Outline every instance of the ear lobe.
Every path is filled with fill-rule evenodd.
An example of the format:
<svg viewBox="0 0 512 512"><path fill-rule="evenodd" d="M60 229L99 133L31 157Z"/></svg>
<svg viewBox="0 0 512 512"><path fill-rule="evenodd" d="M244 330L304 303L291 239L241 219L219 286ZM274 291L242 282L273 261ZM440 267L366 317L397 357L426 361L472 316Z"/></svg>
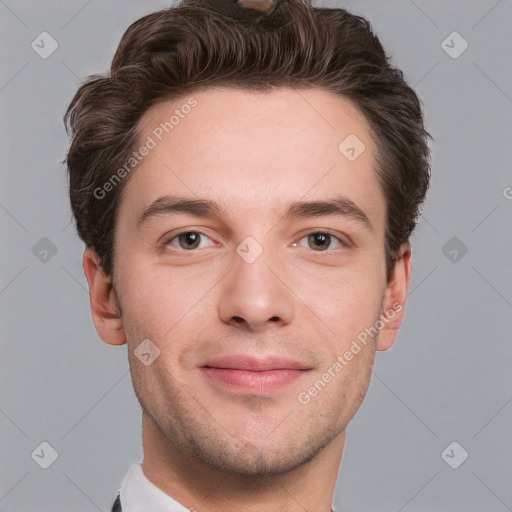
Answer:
<svg viewBox="0 0 512 512"><path fill-rule="evenodd" d="M405 308L410 281L412 268L412 252L409 244L403 248L400 257L396 260L393 271L393 275L387 284L383 304L383 310L381 317L383 325L380 331L376 344L376 349L382 351L388 350L395 343L398 332L404 318Z"/></svg>
<svg viewBox="0 0 512 512"><path fill-rule="evenodd" d="M114 345L121 345L126 343L126 335L123 328L121 318L117 297L112 281L111 277L105 274L99 262L99 257L93 249L88 248L84 251L83 260L83 266L85 275L87 279L89 288L90 304L93 320L97 331L101 339L107 343Z"/></svg>

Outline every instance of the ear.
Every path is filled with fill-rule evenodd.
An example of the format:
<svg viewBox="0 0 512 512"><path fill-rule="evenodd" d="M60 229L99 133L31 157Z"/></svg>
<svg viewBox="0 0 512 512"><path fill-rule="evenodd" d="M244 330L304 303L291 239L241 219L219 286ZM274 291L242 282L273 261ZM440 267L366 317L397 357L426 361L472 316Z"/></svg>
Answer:
<svg viewBox="0 0 512 512"><path fill-rule="evenodd" d="M101 339L107 343L114 345L121 345L126 343L126 335L122 326L120 311L116 294L111 277L105 274L99 262L99 257L93 249L89 248L85 250L83 257L83 266L85 275L87 279L89 288L90 304L93 320L97 331Z"/></svg>
<svg viewBox="0 0 512 512"><path fill-rule="evenodd" d="M376 346L377 350L385 351L392 347L395 341L404 317L406 301L410 282L412 268L411 247L408 243L403 249L400 257L396 260L391 278L387 283L383 303L383 309L381 317L384 325L380 331Z"/></svg>

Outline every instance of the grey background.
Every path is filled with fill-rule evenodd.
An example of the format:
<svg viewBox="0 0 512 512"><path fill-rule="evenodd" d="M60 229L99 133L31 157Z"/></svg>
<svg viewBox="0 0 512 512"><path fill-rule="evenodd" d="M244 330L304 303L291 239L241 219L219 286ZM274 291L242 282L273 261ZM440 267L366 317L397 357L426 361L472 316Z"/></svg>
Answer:
<svg viewBox="0 0 512 512"><path fill-rule="evenodd" d="M427 204L413 240L414 270L406 317L395 348L378 354L368 397L350 426L334 503L343 512L512 511L512 388L511 384L512 238L512 150L512 87L511 0L450 1L440 0L347 0L315 3L319 5L341 6L368 18L385 46L424 102L428 128L433 136L433 178ZM2 232L0 303L2 326L0 369L0 512L108 511L129 464L141 460L141 412L131 385L126 348L107 345L97 337L90 315L86 283L81 266L82 245L75 234L67 198L65 169L62 163L68 143L61 118L81 80L89 74L106 71L121 36L130 23L141 16L171 4L162 0L67 0L0 0L1 70L0 74L1 154L0 225ZM48 31L60 46L48 59L42 59L30 46L42 31ZM455 470L440 457L444 449L455 440L469 453L469 458ZM455 30L470 44L457 60L449 56L440 44ZM42 469L30 455L45 440L59 453L49 469ZM460 42L448 42L457 51Z"/></svg>

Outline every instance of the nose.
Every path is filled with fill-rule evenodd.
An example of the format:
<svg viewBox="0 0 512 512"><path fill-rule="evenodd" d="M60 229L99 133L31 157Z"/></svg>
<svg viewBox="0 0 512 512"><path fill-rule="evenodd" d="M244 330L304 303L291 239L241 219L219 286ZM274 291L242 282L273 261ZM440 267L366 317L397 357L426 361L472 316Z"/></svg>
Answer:
<svg viewBox="0 0 512 512"><path fill-rule="evenodd" d="M296 302L295 295L287 283L286 274L286 268L276 255L264 249L262 254L254 261L248 262L235 253L233 257L233 267L226 277L222 282L222 290L219 298L218 309L219 316L223 322L236 326L242 327L249 331L259 332L273 327L289 325L292 321L295 315Z"/></svg>

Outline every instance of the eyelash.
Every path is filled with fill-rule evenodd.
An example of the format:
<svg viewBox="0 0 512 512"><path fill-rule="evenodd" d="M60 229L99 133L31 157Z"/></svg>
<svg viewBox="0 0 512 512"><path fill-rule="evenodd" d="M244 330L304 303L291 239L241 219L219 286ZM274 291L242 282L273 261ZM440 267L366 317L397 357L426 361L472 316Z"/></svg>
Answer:
<svg viewBox="0 0 512 512"><path fill-rule="evenodd" d="M349 247L348 243L344 241L339 237L328 230L316 230L306 233L298 242L294 242L294 246L297 246L299 242L308 237L314 235L318 234L323 235L327 235L331 240L336 240L343 249ZM178 240L181 236L192 233L207 237L211 239L207 234L200 231L188 230L174 235L173 237L164 243L165 247L171 245L179 252L196 252L200 249L196 248L188 250L172 245L172 243L174 240ZM332 250L329 250L332 244L329 244L329 246L326 250L314 251L312 252L323 253L332 252Z"/></svg>

